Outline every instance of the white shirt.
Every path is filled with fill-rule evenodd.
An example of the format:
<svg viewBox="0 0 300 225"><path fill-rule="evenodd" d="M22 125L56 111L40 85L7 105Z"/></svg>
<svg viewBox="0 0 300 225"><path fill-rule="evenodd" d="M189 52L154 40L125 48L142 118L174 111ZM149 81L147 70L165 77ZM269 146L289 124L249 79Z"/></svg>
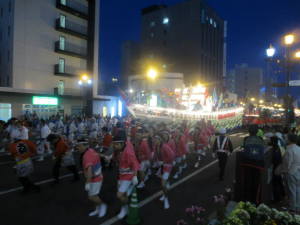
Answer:
<svg viewBox="0 0 300 225"><path fill-rule="evenodd" d="M77 128L74 122L72 122L69 126L69 134L74 133L76 132Z"/></svg>
<svg viewBox="0 0 300 225"><path fill-rule="evenodd" d="M290 144L292 145L288 145L287 148L286 152L283 158L283 171L289 174L294 174L298 171L296 170L300 170L300 147L295 144Z"/></svg>
<svg viewBox="0 0 300 225"><path fill-rule="evenodd" d="M45 124L41 129L41 137L42 139L46 139L51 132L50 127L49 129L48 125Z"/></svg>
<svg viewBox="0 0 300 225"><path fill-rule="evenodd" d="M23 127L20 129L19 128L20 134L20 136L18 138L22 140L28 140L29 139L28 130L25 126L21 126Z"/></svg>
<svg viewBox="0 0 300 225"><path fill-rule="evenodd" d="M96 122L92 124L90 130L92 132L97 132L98 130L98 124Z"/></svg>
<svg viewBox="0 0 300 225"><path fill-rule="evenodd" d="M60 120L59 119L56 123L57 128L60 129L64 127L64 125L62 121Z"/></svg>
<svg viewBox="0 0 300 225"><path fill-rule="evenodd" d="M11 126L10 131L10 137L13 141L13 139L18 139L20 137L21 133L19 129L17 127Z"/></svg>
<svg viewBox="0 0 300 225"><path fill-rule="evenodd" d="M53 130L55 128L55 124L52 122L50 122L49 125L50 130Z"/></svg>
<svg viewBox="0 0 300 225"><path fill-rule="evenodd" d="M84 133L85 129L85 126L83 122L81 122L78 126L78 132L80 133Z"/></svg>

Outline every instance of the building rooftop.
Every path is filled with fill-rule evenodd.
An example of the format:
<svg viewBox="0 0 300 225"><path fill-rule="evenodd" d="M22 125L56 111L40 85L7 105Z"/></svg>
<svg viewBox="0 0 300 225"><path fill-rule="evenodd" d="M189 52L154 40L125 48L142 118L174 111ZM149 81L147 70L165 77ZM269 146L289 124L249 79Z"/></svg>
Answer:
<svg viewBox="0 0 300 225"><path fill-rule="evenodd" d="M162 9L167 8L167 5L152 5L143 9L142 10L142 15L144 15L152 12L155 11Z"/></svg>

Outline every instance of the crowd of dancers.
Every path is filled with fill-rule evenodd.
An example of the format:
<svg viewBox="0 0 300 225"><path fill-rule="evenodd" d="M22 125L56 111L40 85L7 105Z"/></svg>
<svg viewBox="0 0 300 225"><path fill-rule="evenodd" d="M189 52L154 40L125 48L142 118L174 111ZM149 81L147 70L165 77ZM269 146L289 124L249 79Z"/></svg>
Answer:
<svg viewBox="0 0 300 225"><path fill-rule="evenodd" d="M38 192L41 188L32 182L30 177L34 175L34 161L42 161L49 156L54 160L52 173L55 185L60 182L59 175L61 167L65 167L74 174L74 182L80 179L77 166L75 154L80 152L80 163L85 179L85 190L87 191L89 200L95 204L95 209L88 216L104 217L107 211L107 204L99 196L105 176L102 172L103 167L117 168L120 174L116 178L118 185L117 197L122 205L118 218L123 219L128 214L128 198L135 187L140 189L147 188L147 180L159 178L163 194L161 199L164 209L168 209L170 205L168 194L171 179L178 179L188 166L198 168L200 160L210 152L211 139L216 132L214 126L208 121L200 121L192 123L187 121L173 122L164 122L136 119L130 117L122 118L113 118L96 116L89 118L80 117L63 119L57 115L46 120L35 117L28 119L19 120L13 117L8 123L1 123L1 134L6 142L5 148L14 158L16 163L14 167L17 172L18 177L23 187L23 194L33 190ZM192 154L196 157L195 164L188 165L187 154Z"/></svg>

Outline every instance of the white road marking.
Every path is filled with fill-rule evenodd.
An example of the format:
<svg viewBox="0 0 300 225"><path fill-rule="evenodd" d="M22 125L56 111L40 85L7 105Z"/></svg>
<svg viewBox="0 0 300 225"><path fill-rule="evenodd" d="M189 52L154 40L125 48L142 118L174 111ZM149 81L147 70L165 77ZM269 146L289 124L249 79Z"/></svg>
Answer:
<svg viewBox="0 0 300 225"><path fill-rule="evenodd" d="M23 189L23 187L16 187L18 188L14 188L4 191L0 192L0 195L4 195L10 193L18 191ZM52 182L55 180L53 178L49 178L51 179L47 179L39 182L34 183L40 185ZM68 174L64 175L59 177L61 179L62 179L73 176L73 174ZM79 174L82 174L82 171L79 171Z"/></svg>

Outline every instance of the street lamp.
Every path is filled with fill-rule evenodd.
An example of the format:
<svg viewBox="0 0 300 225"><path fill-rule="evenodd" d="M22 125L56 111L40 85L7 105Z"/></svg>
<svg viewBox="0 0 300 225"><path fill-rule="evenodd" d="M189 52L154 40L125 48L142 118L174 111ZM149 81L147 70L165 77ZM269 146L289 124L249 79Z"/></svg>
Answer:
<svg viewBox="0 0 300 225"><path fill-rule="evenodd" d="M92 96L92 86L91 84L93 83L92 80L89 75L85 74L83 74L80 77L79 81L78 79L78 85L82 87L83 89L82 99L84 106L83 112L87 115L85 116L91 116L92 114L93 107Z"/></svg>
<svg viewBox="0 0 300 225"><path fill-rule="evenodd" d="M259 103L262 104L264 103L264 100L260 100Z"/></svg>
<svg viewBox="0 0 300 225"><path fill-rule="evenodd" d="M157 70L153 69L155 68L150 68L147 72L147 76L149 79L154 80L156 79L158 74Z"/></svg>
<svg viewBox="0 0 300 225"><path fill-rule="evenodd" d="M270 47L267 49L266 50L267 57L272 58L275 54L276 50L271 44Z"/></svg>
<svg viewBox="0 0 300 225"><path fill-rule="evenodd" d="M91 85L92 84L92 80L91 79L87 74L83 74L80 78L78 82L79 85L81 86L86 84Z"/></svg>
<svg viewBox="0 0 300 225"><path fill-rule="evenodd" d="M253 102L257 99L254 98L249 99Z"/></svg>
<svg viewBox="0 0 300 225"><path fill-rule="evenodd" d="M300 50L298 50L295 54L295 58L300 59Z"/></svg>
<svg viewBox="0 0 300 225"><path fill-rule="evenodd" d="M292 45L293 44L295 40L295 36L292 34L288 34L284 36L284 44L287 45Z"/></svg>

